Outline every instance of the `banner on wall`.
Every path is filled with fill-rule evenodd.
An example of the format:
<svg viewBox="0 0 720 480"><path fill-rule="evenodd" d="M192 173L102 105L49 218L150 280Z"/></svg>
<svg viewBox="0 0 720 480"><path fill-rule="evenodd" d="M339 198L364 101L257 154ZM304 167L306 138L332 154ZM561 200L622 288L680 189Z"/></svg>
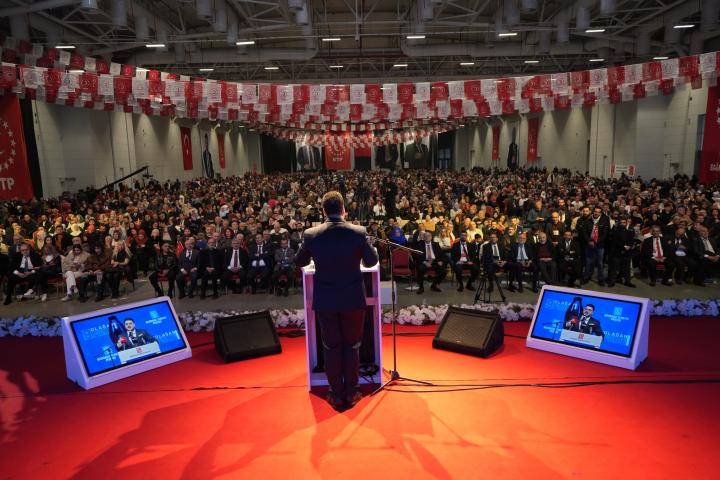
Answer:
<svg viewBox="0 0 720 480"><path fill-rule="evenodd" d="M184 170L192 170L193 168L192 148L191 139L191 129L188 127L180 127L181 137L181 145L183 157L183 164Z"/></svg>
<svg viewBox="0 0 720 480"><path fill-rule="evenodd" d="M715 182L720 180L720 99L717 85L708 89L708 97L700 165L699 177L702 182L710 183Z"/></svg>
<svg viewBox="0 0 720 480"><path fill-rule="evenodd" d="M11 95L0 96L0 199L21 199L28 200L32 198L33 194L27 158L27 152L25 142L19 101L18 97Z"/></svg>
<svg viewBox="0 0 720 480"><path fill-rule="evenodd" d="M500 130L500 126L492 126L492 161L499 161L499 144Z"/></svg>
<svg viewBox="0 0 720 480"><path fill-rule="evenodd" d="M225 148L225 144L224 140L225 134L223 133L217 132L218 151L218 155L219 165L221 169L226 169Z"/></svg>
<svg viewBox="0 0 720 480"><path fill-rule="evenodd" d="M351 168L350 153L350 146L344 146L326 145L325 150L326 168L330 170L348 170Z"/></svg>
<svg viewBox="0 0 720 480"><path fill-rule="evenodd" d="M528 121L528 141L527 162L536 162L538 154L537 148L538 140L539 118L530 118Z"/></svg>

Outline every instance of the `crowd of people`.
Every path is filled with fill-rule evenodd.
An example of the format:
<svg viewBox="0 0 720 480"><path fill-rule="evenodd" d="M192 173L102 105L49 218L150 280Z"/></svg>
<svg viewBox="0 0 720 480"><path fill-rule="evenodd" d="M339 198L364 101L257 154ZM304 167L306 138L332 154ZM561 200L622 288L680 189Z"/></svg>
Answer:
<svg viewBox="0 0 720 480"><path fill-rule="evenodd" d="M263 289L286 296L297 275L294 257L305 229L323 220L319 202L326 191L338 190L345 196L347 220L367 226L370 235L415 247L422 252L410 261L421 294L427 281L435 292L450 272L459 290L474 287L473 282L482 274L493 280L503 271L508 275L511 291L538 287L539 283L576 285L594 280L610 287L620 283L632 288L634 278L646 276L650 285L690 282L700 287L720 273L720 193L715 186L701 185L696 179L679 176L669 180L604 179L565 170L525 169L510 171L475 169L457 172L422 170L275 174L178 181L134 183L107 190L88 189L53 199L0 203L0 274L5 282L5 303L36 298L46 301L49 282L64 282L66 300L86 301L92 284L98 301L109 295L117 299L122 281L132 283L141 275L147 276L157 295L205 298L210 288L216 298L221 288L240 293Z"/></svg>

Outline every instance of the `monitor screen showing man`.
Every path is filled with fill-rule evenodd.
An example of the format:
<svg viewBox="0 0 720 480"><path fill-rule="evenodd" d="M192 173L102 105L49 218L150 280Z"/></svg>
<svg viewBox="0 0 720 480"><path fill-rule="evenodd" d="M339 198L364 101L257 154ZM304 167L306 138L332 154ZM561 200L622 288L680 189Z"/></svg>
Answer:
<svg viewBox="0 0 720 480"><path fill-rule="evenodd" d="M540 339L573 346L627 357L631 356L642 307L640 303L589 295L582 295L577 293L543 290L538 305L538 310L531 334L531 338Z"/></svg>
<svg viewBox="0 0 720 480"><path fill-rule="evenodd" d="M164 355L186 348L186 343L167 301L113 312L113 314L94 316L71 322L71 330L77 343L88 377L93 376L134 363Z"/></svg>

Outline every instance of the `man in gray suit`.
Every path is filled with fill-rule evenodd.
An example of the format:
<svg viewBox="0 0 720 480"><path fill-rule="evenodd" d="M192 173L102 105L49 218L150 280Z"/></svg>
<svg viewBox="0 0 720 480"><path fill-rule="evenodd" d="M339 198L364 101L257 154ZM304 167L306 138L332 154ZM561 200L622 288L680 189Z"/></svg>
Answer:
<svg viewBox="0 0 720 480"><path fill-rule="evenodd" d="M319 226L304 231L304 240L295 258L297 266L304 267L313 259L315 263L313 298L313 307L319 321L325 357L325 370L331 390L327 401L337 410L354 406L363 396L357 389L359 374L359 348L361 343L366 305L363 278L360 268L360 261L368 268L378 263L377 251L368 243L366 228L353 225L344 221L345 210L343 196L335 190L325 194L322 200L323 210L328 221Z"/></svg>

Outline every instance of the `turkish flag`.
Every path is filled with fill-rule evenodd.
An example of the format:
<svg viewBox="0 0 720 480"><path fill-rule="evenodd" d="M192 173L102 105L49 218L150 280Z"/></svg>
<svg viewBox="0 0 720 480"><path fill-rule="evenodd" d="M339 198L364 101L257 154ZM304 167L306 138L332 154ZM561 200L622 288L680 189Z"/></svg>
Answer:
<svg viewBox="0 0 720 480"><path fill-rule="evenodd" d="M539 118L529 118L528 121L528 139L527 162L535 162L537 159L538 149Z"/></svg>
<svg viewBox="0 0 720 480"><path fill-rule="evenodd" d="M21 199L28 200L33 197L30 175L27 159L27 154L18 96L10 95L0 96L0 199L6 200L13 199Z"/></svg>
<svg viewBox="0 0 720 480"><path fill-rule="evenodd" d="M218 156L220 168L225 169L226 167L225 148L224 133L216 132L218 147Z"/></svg>
<svg viewBox="0 0 720 480"><path fill-rule="evenodd" d="M492 126L492 142L491 157L492 161L499 161L499 144L500 130L500 126Z"/></svg>
<svg viewBox="0 0 720 480"><path fill-rule="evenodd" d="M183 164L184 170L192 170L193 168L192 148L191 141L191 129L188 127L180 127L181 137L181 145L183 157Z"/></svg>
<svg viewBox="0 0 720 480"><path fill-rule="evenodd" d="M699 177L701 181L709 184L720 180L720 97L717 86L708 88L708 92L703 141Z"/></svg>

